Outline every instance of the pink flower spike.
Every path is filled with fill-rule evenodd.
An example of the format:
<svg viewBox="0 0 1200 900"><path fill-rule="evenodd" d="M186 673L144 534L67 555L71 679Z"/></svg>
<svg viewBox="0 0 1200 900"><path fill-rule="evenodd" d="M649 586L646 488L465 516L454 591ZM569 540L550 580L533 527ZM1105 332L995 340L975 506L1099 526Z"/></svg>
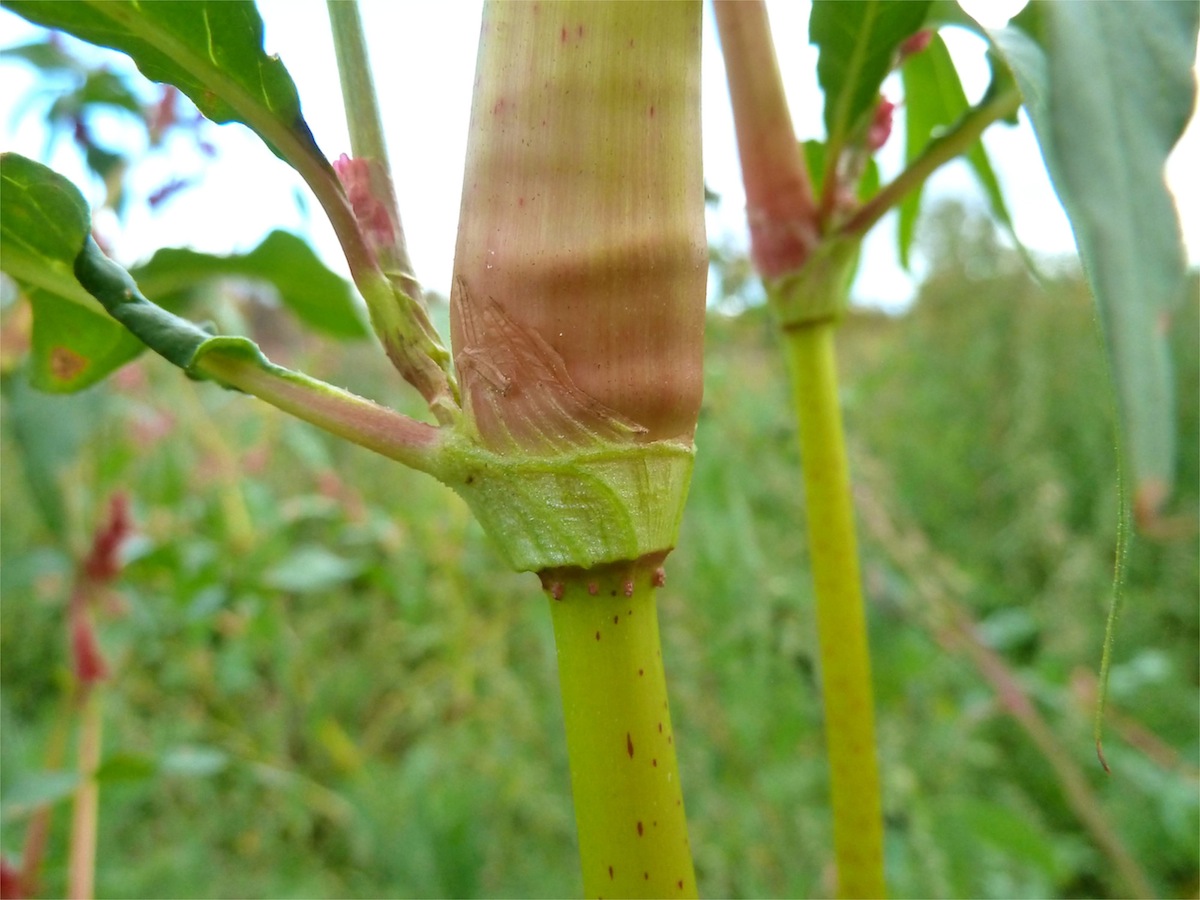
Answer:
<svg viewBox="0 0 1200 900"><path fill-rule="evenodd" d="M92 620L83 612L76 612L71 617L71 634L72 654L75 674L81 685L90 686L108 678L108 669L100 650Z"/></svg>
<svg viewBox="0 0 1200 900"><path fill-rule="evenodd" d="M123 493L118 492L111 497L107 517L103 524L98 527L94 536L92 548L84 564L84 572L89 579L98 582L107 582L113 580L121 569L120 549L132 532L133 528L130 514L128 497Z"/></svg>

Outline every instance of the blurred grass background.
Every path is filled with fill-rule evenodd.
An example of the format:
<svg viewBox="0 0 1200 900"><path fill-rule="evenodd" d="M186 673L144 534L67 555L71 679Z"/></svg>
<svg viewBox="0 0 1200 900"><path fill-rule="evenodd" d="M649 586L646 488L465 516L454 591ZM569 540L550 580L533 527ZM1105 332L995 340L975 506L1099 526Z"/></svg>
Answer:
<svg viewBox="0 0 1200 900"><path fill-rule="evenodd" d="M188 380L150 356L79 397L32 394L11 351L5 354L0 477L0 789L3 852L19 856L30 798L51 793L43 764L50 736L67 700L66 604L75 566L114 491L130 495L138 532L100 628L114 675L106 687L97 895L141 897L576 896L580 886L550 622L535 576L509 574L458 498L428 478L325 436L250 399ZM1094 693L1118 525L1112 405L1092 306L1077 276L1054 268L1042 288L980 222L949 209L929 225L930 276L908 314L853 313L839 343L868 598L885 796L889 884L895 897L1124 897L1116 857L1125 852L1160 897L1196 897L1200 825L1197 498L1200 323L1195 290L1171 324L1178 388L1180 456L1170 535L1134 540L1117 640L1106 748L1114 775L1102 775L1090 738ZM700 889L705 896L826 896L833 886L813 614L795 444L782 361L764 309L712 314L695 477L679 547L669 560L660 603L665 655ZM371 345L313 341L239 291L213 299L210 312L233 331L243 324L275 358L394 406L409 403L407 390ZM45 894L63 894L69 803L59 807L45 870ZM5 334L21 333L22 303L5 308Z"/></svg>

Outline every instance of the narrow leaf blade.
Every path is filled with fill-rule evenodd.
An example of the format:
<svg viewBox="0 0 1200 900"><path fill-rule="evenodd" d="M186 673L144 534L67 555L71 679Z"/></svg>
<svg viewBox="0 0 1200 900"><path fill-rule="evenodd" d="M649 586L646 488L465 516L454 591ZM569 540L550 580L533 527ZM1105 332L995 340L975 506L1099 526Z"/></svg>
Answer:
<svg viewBox="0 0 1200 900"><path fill-rule="evenodd" d="M1135 508L1143 522L1151 521L1170 490L1174 473L1174 438L1172 380L1163 326L1170 309L1184 297L1186 267L1178 217L1163 176L1165 160L1182 133L1193 108L1196 88L1192 72L1200 7L1192 3L1111 1L1104 3L1034 3L1007 28L990 32L993 40L1013 70L1025 99L1050 176L1071 222L1087 277L1097 300L1114 377L1126 459L1132 476Z"/></svg>

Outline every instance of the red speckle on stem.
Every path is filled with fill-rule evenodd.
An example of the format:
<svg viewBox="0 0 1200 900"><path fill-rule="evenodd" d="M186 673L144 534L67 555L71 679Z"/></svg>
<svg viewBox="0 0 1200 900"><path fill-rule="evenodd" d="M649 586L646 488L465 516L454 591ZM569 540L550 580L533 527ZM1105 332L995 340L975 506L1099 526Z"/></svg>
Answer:
<svg viewBox="0 0 1200 900"><path fill-rule="evenodd" d="M683 888L684 883L682 879L681 879L677 881L677 886L679 890L682 890Z"/></svg>
<svg viewBox="0 0 1200 900"><path fill-rule="evenodd" d="M614 878L614 871L613 866L610 865L608 868L608 872L609 874L610 880Z"/></svg>
<svg viewBox="0 0 1200 900"><path fill-rule="evenodd" d="M601 639L601 633L598 629L595 634L595 640L598 641Z"/></svg>
<svg viewBox="0 0 1200 900"><path fill-rule="evenodd" d="M587 586L587 590L589 594L593 596L597 595L599 588L598 583L594 582L589 582Z"/></svg>
<svg viewBox="0 0 1200 900"><path fill-rule="evenodd" d="M627 597L632 597L634 592L634 584L632 580L626 580L624 584L624 595Z"/></svg>
<svg viewBox="0 0 1200 900"><path fill-rule="evenodd" d="M652 760L652 767L657 767L657 759L655 758L653 759Z"/></svg>
<svg viewBox="0 0 1200 900"><path fill-rule="evenodd" d="M656 108L654 104L649 107L649 117L654 118L656 114Z"/></svg>
<svg viewBox="0 0 1200 900"><path fill-rule="evenodd" d="M550 585L549 591L553 599L557 601L561 601L564 595L565 588L562 582L555 582Z"/></svg>
<svg viewBox="0 0 1200 900"><path fill-rule="evenodd" d="M648 880L649 877L648 872L644 872L644 880Z"/></svg>
<svg viewBox="0 0 1200 900"><path fill-rule="evenodd" d="M584 35L584 27L582 24L577 27L577 36L581 39Z"/></svg>
<svg viewBox="0 0 1200 900"><path fill-rule="evenodd" d="M644 830L642 821L637 821L637 832L639 837L643 836Z"/></svg>
<svg viewBox="0 0 1200 900"><path fill-rule="evenodd" d="M525 205L525 198L523 197L519 197L518 200L518 206L523 208Z"/></svg>
<svg viewBox="0 0 1200 900"><path fill-rule="evenodd" d="M655 569L652 578L652 585L655 587L660 588L665 585L665 570L662 566Z"/></svg>
<svg viewBox="0 0 1200 900"><path fill-rule="evenodd" d="M634 746L632 741L631 734L627 732L627 753L630 759L632 759L634 755Z"/></svg>
<svg viewBox="0 0 1200 900"><path fill-rule="evenodd" d="M618 615L614 615L613 619L613 623L614 625L618 624L619 620L619 613Z"/></svg>
<svg viewBox="0 0 1200 900"><path fill-rule="evenodd" d="M560 40L562 43L566 43L568 39L568 33L565 26L561 28L560 35ZM610 871L611 874L611 868Z"/></svg>
<svg viewBox="0 0 1200 900"><path fill-rule="evenodd" d="M659 733L663 733L663 726L661 722L659 722L658 725L658 729Z"/></svg>
<svg viewBox="0 0 1200 900"><path fill-rule="evenodd" d="M639 667L638 672L639 677L645 676L644 675L644 669L640 668Z"/></svg>

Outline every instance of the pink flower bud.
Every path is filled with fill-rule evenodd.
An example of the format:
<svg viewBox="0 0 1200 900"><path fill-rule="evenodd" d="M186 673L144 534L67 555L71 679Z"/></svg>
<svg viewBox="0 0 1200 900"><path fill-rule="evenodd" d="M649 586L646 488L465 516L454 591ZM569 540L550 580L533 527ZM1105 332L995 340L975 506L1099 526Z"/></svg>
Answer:
<svg viewBox="0 0 1200 900"><path fill-rule="evenodd" d="M119 572L121 565L119 554L121 546L132 532L132 522L129 511L128 497L123 493L115 493L110 500L107 520L96 530L91 551L84 563L84 572L89 579L99 582L111 581Z"/></svg>
<svg viewBox="0 0 1200 900"><path fill-rule="evenodd" d="M7 859L0 858L0 900L20 900L24 895L21 874L17 867Z"/></svg>
<svg viewBox="0 0 1200 900"><path fill-rule="evenodd" d="M355 218L371 246L378 248L391 247L395 240L395 230L386 206L373 193L371 182L371 166L368 159L353 159L343 154L332 164L351 204Z"/></svg>
<svg viewBox="0 0 1200 900"><path fill-rule="evenodd" d="M934 31L930 29L925 29L915 33L900 44L899 51L899 57L901 61L910 56L922 52L927 49L932 41L934 35Z"/></svg>
<svg viewBox="0 0 1200 900"><path fill-rule="evenodd" d="M80 610L71 615L71 639L73 664L76 677L81 684L89 686L108 678L108 670L100 650L92 620Z"/></svg>
<svg viewBox="0 0 1200 900"><path fill-rule="evenodd" d="M866 133L866 145L869 151L873 153L881 148L887 142L892 130L895 104L885 98L881 97L876 107Z"/></svg>

